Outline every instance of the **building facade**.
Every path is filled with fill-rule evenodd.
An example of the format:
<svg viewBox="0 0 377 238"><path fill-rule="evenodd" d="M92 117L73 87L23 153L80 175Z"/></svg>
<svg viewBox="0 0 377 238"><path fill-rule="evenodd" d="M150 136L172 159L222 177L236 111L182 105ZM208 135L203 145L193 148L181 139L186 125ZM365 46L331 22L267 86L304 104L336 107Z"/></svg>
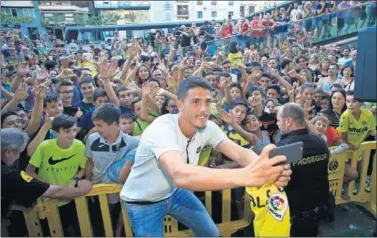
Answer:
<svg viewBox="0 0 377 238"><path fill-rule="evenodd" d="M39 20L40 18L40 14L38 1L1 1L2 26L2 30L6 30L12 28L18 29L22 29L22 30L26 36L33 40L38 38L42 35L47 33L45 29Z"/></svg>

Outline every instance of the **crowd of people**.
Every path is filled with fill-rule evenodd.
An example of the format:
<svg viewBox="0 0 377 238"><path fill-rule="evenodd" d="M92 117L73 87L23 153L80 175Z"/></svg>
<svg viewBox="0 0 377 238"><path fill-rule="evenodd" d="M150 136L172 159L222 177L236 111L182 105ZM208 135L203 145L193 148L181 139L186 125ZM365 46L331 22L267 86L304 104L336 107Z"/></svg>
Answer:
<svg viewBox="0 0 377 238"><path fill-rule="evenodd" d="M357 150L362 142L376 139L376 103L358 101L354 95L357 61L357 47L325 46L314 46L302 39L330 37L329 27L336 18L338 33L349 26L364 27L367 11L369 24L375 24L375 1L306 1L301 5L296 4L273 11L272 17L265 13L262 20L256 17L249 23L242 17L236 26L231 19L222 25L214 21L201 27L181 28L165 39L162 32L157 31L153 44L146 44L142 38L135 38L128 44L116 34L109 46L102 42L98 48L91 42L88 49L74 43L67 45L57 39L53 39L51 50L46 51L42 40L33 42L16 29L4 33L1 62L2 70L1 80L2 218L9 214L8 206L13 202L30 207L38 197L59 199L59 210L65 235L79 235L75 203L72 198L84 195L91 189L92 184L113 183L124 184L121 194L108 197L112 216L118 218L120 197L125 202L135 234L142 236L164 235L158 224L165 214L172 214L199 235L211 236L218 235L217 229L204 210L187 190L202 191L232 188L232 207L237 218L242 218L244 187L259 187L275 181L281 199L288 199L291 217L295 219L288 234L296 236L312 236L318 233L319 210L328 208L328 194L327 165L329 157L350 150ZM285 145L299 140L304 141L304 163L291 164L291 168L282 166L274 167L268 156L272 144ZM90 199L89 205L95 235L104 235L98 199ZM344 184L358 179L363 155L361 154L357 169L346 163ZM252 210L260 209L252 188L247 188L251 201ZM122 219L115 219L114 228L118 236L122 235ZM245 173L260 173L266 176L256 182ZM185 212L171 204L192 204ZM151 219L151 210L141 210L147 207L153 210L155 219ZM162 202L170 205L150 208ZM263 166L253 160L259 156ZM224 47L217 47L219 37ZM262 199L270 198L268 190ZM282 162L283 158L277 157L275 162ZM292 21L297 23L291 32ZM204 194L194 193L200 199ZM372 191L368 183L365 190ZM261 229L254 229L258 236ZM279 189L285 185L285 193ZM202 217L199 223L193 220ZM189 164L202 166L193 168ZM353 192L358 193L358 185ZM351 25L350 16L354 19Z"/></svg>

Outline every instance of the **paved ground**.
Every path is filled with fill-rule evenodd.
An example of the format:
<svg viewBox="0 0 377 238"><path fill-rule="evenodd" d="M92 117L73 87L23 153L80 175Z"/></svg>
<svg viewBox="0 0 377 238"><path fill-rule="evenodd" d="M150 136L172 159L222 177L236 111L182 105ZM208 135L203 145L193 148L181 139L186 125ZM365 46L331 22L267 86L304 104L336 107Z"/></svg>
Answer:
<svg viewBox="0 0 377 238"><path fill-rule="evenodd" d="M322 222L320 229L320 236L326 237L330 236L335 237L373 237L373 234L376 230L376 219L367 211L354 203L348 203L350 204L340 205L336 207L336 217L334 222L330 223Z"/></svg>

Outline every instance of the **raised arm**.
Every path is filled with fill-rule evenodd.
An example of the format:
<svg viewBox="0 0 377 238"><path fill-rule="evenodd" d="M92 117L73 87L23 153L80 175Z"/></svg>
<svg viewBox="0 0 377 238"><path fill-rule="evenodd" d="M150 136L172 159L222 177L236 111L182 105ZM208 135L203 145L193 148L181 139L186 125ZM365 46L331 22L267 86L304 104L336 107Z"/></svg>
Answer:
<svg viewBox="0 0 377 238"><path fill-rule="evenodd" d="M48 90L48 88L43 85L38 85L35 89L35 100L34 107L32 111L30 122L25 130L26 133L30 136L34 135L40 126L40 122L42 118L43 112L43 102L45 95Z"/></svg>
<svg viewBox="0 0 377 238"><path fill-rule="evenodd" d="M110 83L110 79L111 80L116 76L117 72L116 73L117 65L117 61L113 61L112 63L100 63L99 68L99 73L103 81L104 87L105 90L108 96L111 103L117 106L119 106L119 100L116 95L113 88Z"/></svg>

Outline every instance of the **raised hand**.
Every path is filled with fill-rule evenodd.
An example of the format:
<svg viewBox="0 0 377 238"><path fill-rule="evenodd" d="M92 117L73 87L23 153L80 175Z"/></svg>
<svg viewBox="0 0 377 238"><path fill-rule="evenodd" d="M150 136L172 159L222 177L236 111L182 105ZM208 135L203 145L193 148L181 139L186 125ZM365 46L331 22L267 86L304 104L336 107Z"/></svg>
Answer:
<svg viewBox="0 0 377 238"><path fill-rule="evenodd" d="M265 184L271 183L275 183L279 187L283 187L287 185L290 179L291 172L289 164L280 165L274 166L276 164L288 162L286 156L277 156L270 159L268 154L277 146L270 144L264 148L261 154L258 159L252 162L242 170L245 174L245 181L244 185L248 187L259 187Z"/></svg>
<svg viewBox="0 0 377 238"><path fill-rule="evenodd" d="M43 69L37 74L36 79L36 80L40 82L41 81L43 81L47 79L48 77L48 71L45 69Z"/></svg>
<svg viewBox="0 0 377 238"><path fill-rule="evenodd" d="M69 61L69 58L68 57L64 57L60 59L61 67L62 71L63 70L68 68Z"/></svg>
<svg viewBox="0 0 377 238"><path fill-rule="evenodd" d="M78 119L80 119L82 117L83 113L79 107L78 110L75 115L74 117Z"/></svg>
<svg viewBox="0 0 377 238"><path fill-rule="evenodd" d="M270 75L274 78L278 78L279 76L279 75L276 69L271 69L270 71Z"/></svg>
<svg viewBox="0 0 377 238"><path fill-rule="evenodd" d="M48 91L48 87L47 87L44 85L37 85L34 89L34 91L36 99L41 100L43 100L45 96Z"/></svg>
<svg viewBox="0 0 377 238"><path fill-rule="evenodd" d="M17 74L18 76L22 77L26 75L27 73L28 75L29 69L29 64L28 62L24 62L19 64L18 63Z"/></svg>
<svg viewBox="0 0 377 238"><path fill-rule="evenodd" d="M118 64L117 66L117 61L114 61L110 63L103 62L99 64L99 74L103 80L112 80L117 74L117 70Z"/></svg>
<svg viewBox="0 0 377 238"><path fill-rule="evenodd" d="M183 59L180 65L178 66L182 69L187 69L189 67L189 63L186 57L184 58Z"/></svg>
<svg viewBox="0 0 377 238"><path fill-rule="evenodd" d="M19 87L16 91L13 96L14 99L19 102L24 101L27 97L27 85L25 83L21 83Z"/></svg>
<svg viewBox="0 0 377 238"><path fill-rule="evenodd" d="M142 89L142 97L146 97L151 94L151 88L148 83L144 83Z"/></svg>
<svg viewBox="0 0 377 238"><path fill-rule="evenodd" d="M223 109L221 109L218 111L220 115L220 117L223 121L229 125L234 125L235 123L235 119L234 115L230 112L227 112Z"/></svg>
<svg viewBox="0 0 377 238"><path fill-rule="evenodd" d="M137 43L133 44L132 43L131 47L128 48L126 54L127 55L129 56L127 57L134 57L139 53L140 49Z"/></svg>
<svg viewBox="0 0 377 238"><path fill-rule="evenodd" d="M220 88L224 89L226 87L230 85L231 81L231 79L229 78L223 77L220 82Z"/></svg>
<svg viewBox="0 0 377 238"><path fill-rule="evenodd" d="M289 70L288 75L292 78L297 78L298 75L296 71L294 69L290 71Z"/></svg>

